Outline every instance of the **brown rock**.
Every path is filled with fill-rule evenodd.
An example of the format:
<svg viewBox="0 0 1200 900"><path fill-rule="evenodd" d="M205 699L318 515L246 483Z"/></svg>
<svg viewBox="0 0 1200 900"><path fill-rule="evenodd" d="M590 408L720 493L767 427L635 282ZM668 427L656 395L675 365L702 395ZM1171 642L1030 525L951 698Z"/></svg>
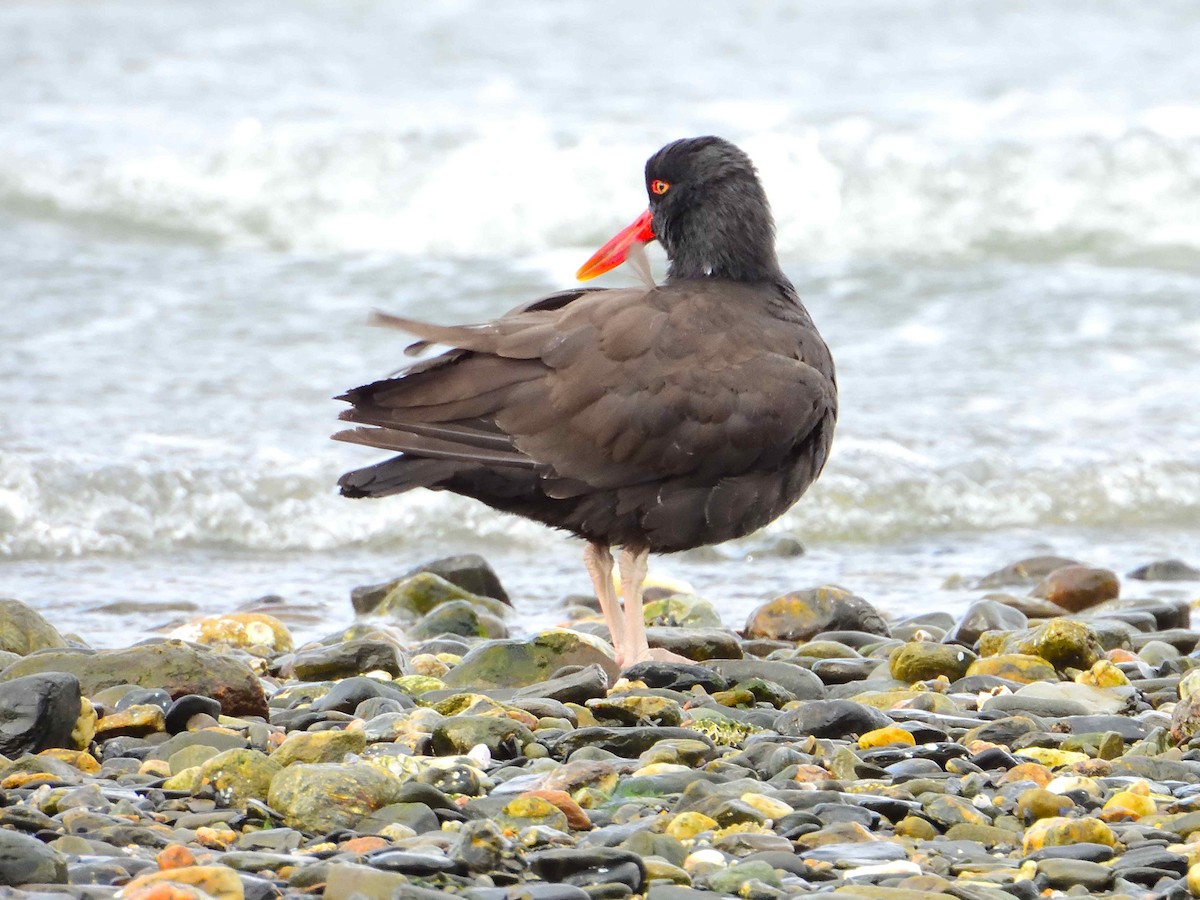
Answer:
<svg viewBox="0 0 1200 900"><path fill-rule="evenodd" d="M1081 565L1068 565L1054 570L1031 592L1033 596L1043 598L1070 612L1077 612L1118 597L1119 592L1119 582L1115 573L1106 569Z"/></svg>

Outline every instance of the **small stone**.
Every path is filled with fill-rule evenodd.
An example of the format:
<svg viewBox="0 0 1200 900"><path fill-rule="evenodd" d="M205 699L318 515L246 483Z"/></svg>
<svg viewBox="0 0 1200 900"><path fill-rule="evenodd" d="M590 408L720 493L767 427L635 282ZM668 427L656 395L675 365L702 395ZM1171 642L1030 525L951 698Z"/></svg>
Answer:
<svg viewBox="0 0 1200 900"><path fill-rule="evenodd" d="M456 601L464 601L501 619L506 616L510 607L502 601L473 593L430 571L423 571L392 584L384 597L370 610L371 614L403 623L413 623L440 605Z"/></svg>
<svg viewBox="0 0 1200 900"><path fill-rule="evenodd" d="M864 733L859 739L858 744L860 749L867 749L892 745L915 746L916 741L912 733L896 726L887 726Z"/></svg>
<svg viewBox="0 0 1200 900"><path fill-rule="evenodd" d="M25 656L40 650L65 647L67 643L61 634L39 613L29 606L17 600L0 598L0 651Z"/></svg>
<svg viewBox="0 0 1200 900"><path fill-rule="evenodd" d="M717 829L719 825L715 819L701 813L693 811L685 811L674 816L665 828L665 833L679 840L689 840L694 838L700 833Z"/></svg>
<svg viewBox="0 0 1200 900"><path fill-rule="evenodd" d="M1031 592L1033 596L1045 599L1070 612L1078 612L1117 597L1119 593L1119 582L1115 573L1106 569L1081 565L1068 565L1050 572Z"/></svg>
<svg viewBox="0 0 1200 900"><path fill-rule="evenodd" d="M1030 586L1035 585L1054 570L1070 565L1078 565L1077 560L1054 556L1038 556L1024 559L988 574L976 582L976 587L982 589L991 589L1012 586Z"/></svg>
<svg viewBox="0 0 1200 900"><path fill-rule="evenodd" d="M1026 824L1039 820L1066 816L1075 806L1070 799L1051 792L1040 787L1026 789L1017 797L1014 812L1017 817Z"/></svg>
<svg viewBox="0 0 1200 900"><path fill-rule="evenodd" d="M678 594L647 602L644 607L644 619L646 627L721 627L723 624L719 613L711 602L691 595Z"/></svg>
<svg viewBox="0 0 1200 900"><path fill-rule="evenodd" d="M123 888L122 895L128 897L160 897L165 900L173 895L141 893L146 889L162 885L181 885L198 889L203 897L209 897L215 900L244 900L244 887L236 871L224 865L201 865L175 868L139 875Z"/></svg>
<svg viewBox="0 0 1200 900"><path fill-rule="evenodd" d="M1040 657L1058 669L1072 668L1087 669L1104 657L1104 650L1094 629L1082 622L1064 618L1054 618L1028 631L1009 634L987 633L981 637L981 655L990 656L999 653L1016 653Z"/></svg>
<svg viewBox="0 0 1200 900"><path fill-rule="evenodd" d="M1098 818L1090 817L1075 819L1060 817L1052 817L1037 821L1027 829L1023 841L1023 849L1026 855L1046 847L1085 843L1102 844L1111 847L1117 844L1116 838L1110 827Z"/></svg>
<svg viewBox="0 0 1200 900"><path fill-rule="evenodd" d="M221 715L221 704L213 698L192 694L186 694L175 699L169 706L166 711L163 724L164 730L173 735L185 731L196 716L205 716L215 721Z"/></svg>
<svg viewBox="0 0 1200 900"><path fill-rule="evenodd" d="M457 715L438 724L434 729L431 736L433 750L437 755L465 754L477 745L484 744L495 758L513 758L527 744L532 743L535 739L529 728L512 719L491 716Z"/></svg>
<svg viewBox="0 0 1200 900"><path fill-rule="evenodd" d="M142 737L165 730L165 717L163 709L155 705L138 705L129 707L113 714L99 719L96 724L95 737L101 741L121 736L129 736Z"/></svg>
<svg viewBox="0 0 1200 900"><path fill-rule="evenodd" d="M499 617L477 606L469 600L455 600L437 606L406 630L410 641L421 641L443 634L496 639L509 637L508 628Z"/></svg>
<svg viewBox="0 0 1200 900"><path fill-rule="evenodd" d="M544 800L558 808L565 816L568 827L573 831L581 831L588 830L592 827L590 819L585 810L565 791L541 789L523 793L518 799L525 797L534 797Z"/></svg>
<svg viewBox="0 0 1200 900"><path fill-rule="evenodd" d="M1053 666L1039 656L1014 653L1007 653L994 656L983 657L974 661L968 670L967 675L988 675L1019 683L1032 683L1040 681L1057 681L1058 676Z"/></svg>
<svg viewBox="0 0 1200 900"><path fill-rule="evenodd" d="M362 730L328 730L320 732L294 732L288 735L281 745L271 754L271 758L281 767L297 763L330 763L339 762L348 754L360 754L366 748L366 736Z"/></svg>
<svg viewBox="0 0 1200 900"><path fill-rule="evenodd" d="M910 641L893 650L889 657L889 664L892 677L902 682L909 683L934 679L944 675L952 681L963 677L977 657L974 653L956 644L944 644L927 641Z"/></svg>
<svg viewBox="0 0 1200 900"><path fill-rule="evenodd" d="M209 646L236 648L262 652L268 655L274 655L290 652L293 647L292 636L283 622L272 616L260 613L227 613L197 619L177 627L169 633L169 637Z"/></svg>
<svg viewBox="0 0 1200 900"><path fill-rule="evenodd" d="M1128 573L1126 577L1137 580L1162 581L1200 581L1200 570L1179 559L1167 559L1152 562L1139 567Z"/></svg>
<svg viewBox="0 0 1200 900"><path fill-rule="evenodd" d="M776 720L775 730L784 735L800 737L811 735L818 738L844 738L850 735L861 735L891 724L891 720L883 712L863 704L848 700L818 700L806 703L798 708L785 713Z"/></svg>
<svg viewBox="0 0 1200 900"><path fill-rule="evenodd" d="M503 807L497 821L503 826L518 830L530 827L544 827L566 832L569 828L567 816L557 805L542 797L531 794L524 794L511 801Z"/></svg>
<svg viewBox="0 0 1200 900"><path fill-rule="evenodd" d="M1021 611L996 601L983 599L973 602L946 635L944 639L947 643L956 643L972 648L985 631L1015 631L1024 630L1028 625L1028 619Z"/></svg>
<svg viewBox="0 0 1200 900"><path fill-rule="evenodd" d="M1095 892L1107 890L1113 882L1114 872L1110 867L1085 860L1061 859L1050 858L1039 860L1036 866L1037 873L1051 888L1064 889L1077 885L1081 886L1089 892Z"/></svg>

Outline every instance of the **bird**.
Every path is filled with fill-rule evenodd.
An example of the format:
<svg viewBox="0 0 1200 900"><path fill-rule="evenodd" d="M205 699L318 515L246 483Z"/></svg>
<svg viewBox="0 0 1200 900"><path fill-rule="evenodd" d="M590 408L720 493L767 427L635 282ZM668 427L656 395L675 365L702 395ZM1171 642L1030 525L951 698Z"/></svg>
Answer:
<svg viewBox="0 0 1200 900"><path fill-rule="evenodd" d="M339 417L354 425L332 437L398 454L340 477L340 494L350 498L384 497L420 488L454 493L570 533L586 542L584 558L619 665L680 658L647 644L642 593L649 554L683 551L748 535L788 511L820 474L830 453L838 407L836 375L831 353L777 259L773 216L755 167L745 152L722 137L704 136L669 142L647 160L644 175L649 207L581 266L576 278L585 281L626 263L647 274L643 245L657 239L669 264L664 282L617 288L575 287L535 299L490 322L444 326L376 312L375 323L401 329L417 339L407 351L414 354L439 344L447 349L383 379L351 389L337 398L351 404ZM622 605L612 575L617 549Z"/></svg>

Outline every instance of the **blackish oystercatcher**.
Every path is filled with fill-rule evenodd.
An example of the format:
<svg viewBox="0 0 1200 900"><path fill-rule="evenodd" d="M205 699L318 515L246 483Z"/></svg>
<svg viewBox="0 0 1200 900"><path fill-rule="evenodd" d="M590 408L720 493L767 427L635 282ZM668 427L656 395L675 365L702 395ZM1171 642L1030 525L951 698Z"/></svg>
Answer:
<svg viewBox="0 0 1200 900"><path fill-rule="evenodd" d="M666 250L670 268L664 285L613 289L581 288L550 294L485 324L446 327L380 314L376 319L421 338L414 348L436 343L453 348L389 378L351 390L339 398L353 405L339 417L362 426L337 433L334 438L398 452L392 459L343 475L338 484L346 497L381 497L418 488L450 491L572 533L588 542L584 558L621 665L670 655L648 648L643 621L642 587L649 552L675 552L741 537L767 524L791 507L820 473L830 450L837 409L836 377L830 352L776 259L773 218L752 162L738 147L714 136L673 141L649 158L644 171L650 208L593 256L577 273L582 281L622 264L632 249L657 238ZM612 547L619 547L623 609L612 584Z"/></svg>

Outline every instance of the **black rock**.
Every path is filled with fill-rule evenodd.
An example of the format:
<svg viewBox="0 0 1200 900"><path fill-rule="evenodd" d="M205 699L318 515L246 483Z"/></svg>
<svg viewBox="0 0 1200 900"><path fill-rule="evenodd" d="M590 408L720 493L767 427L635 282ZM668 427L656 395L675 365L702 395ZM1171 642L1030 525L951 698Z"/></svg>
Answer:
<svg viewBox="0 0 1200 900"><path fill-rule="evenodd" d="M426 876L449 872L464 872L465 868L459 863L446 857L430 853L418 853L390 848L386 848L366 855L365 861L374 868L417 876Z"/></svg>
<svg viewBox="0 0 1200 900"><path fill-rule="evenodd" d="M817 660L812 664L811 671L826 685L838 685L863 682L881 665L882 660L871 658L831 658Z"/></svg>
<svg viewBox="0 0 1200 900"><path fill-rule="evenodd" d="M1138 580L1169 581L1200 581L1200 570L1179 559L1167 559L1152 562L1136 568L1127 574L1128 578Z"/></svg>
<svg viewBox="0 0 1200 900"><path fill-rule="evenodd" d="M63 673L49 672L16 678L0 684L0 755L11 758L52 748L73 748L71 734L82 708L80 684L75 676Z"/></svg>
<svg viewBox="0 0 1200 900"><path fill-rule="evenodd" d="M646 869L641 857L628 851L610 847L589 847L574 849L559 849L544 851L530 856L530 863L535 875L547 881L584 887L615 882L627 885L634 892L640 891L646 880Z"/></svg>
<svg viewBox="0 0 1200 900"><path fill-rule="evenodd" d="M115 710L121 711L135 705L155 705L167 712L172 702L170 694L161 688L136 688L125 693L115 704Z"/></svg>
<svg viewBox="0 0 1200 900"><path fill-rule="evenodd" d="M1113 858L1115 852L1113 848L1106 845L1094 843L1077 843L1068 845L1044 847L1031 854L1028 858L1038 861L1046 859L1057 858L1083 860L1100 863L1105 862Z"/></svg>
<svg viewBox="0 0 1200 900"><path fill-rule="evenodd" d="M709 693L728 689L728 680L712 669L704 666L669 662L647 661L630 667L621 674L630 681L641 681L651 688L665 688L682 691L689 691L695 686L700 686Z"/></svg>
<svg viewBox="0 0 1200 900"><path fill-rule="evenodd" d="M166 708L165 729L168 733L174 735L186 730L188 721L195 715L204 714L216 719L221 713L221 704L214 699L194 694L187 694L178 698Z"/></svg>
<svg viewBox="0 0 1200 900"><path fill-rule="evenodd" d="M781 715L775 723L775 730L784 735L796 737L813 736L820 738L845 738L851 735L861 735L869 731L891 724L891 719L881 711L850 700L815 700Z"/></svg>
<svg viewBox="0 0 1200 900"><path fill-rule="evenodd" d="M983 632L991 630L1012 631L1024 630L1028 625L1028 619L1024 613L1012 607L993 600L984 599L972 603L958 621L945 636L944 643L956 643L973 648Z"/></svg>
<svg viewBox="0 0 1200 900"><path fill-rule="evenodd" d="M743 659L722 659L706 661L703 666L713 669L732 683L758 678L780 685L801 700L810 700L823 698L825 694L824 686L819 678L810 671L795 663L775 660Z"/></svg>
<svg viewBox="0 0 1200 900"><path fill-rule="evenodd" d="M377 670L383 670L396 677L402 673L400 650L393 644L382 640L359 639L300 651L294 654L287 668L290 674L301 680L324 680L350 677Z"/></svg>
<svg viewBox="0 0 1200 900"><path fill-rule="evenodd" d="M528 698L549 699L564 703L575 703L582 705L590 699L606 696L609 685L608 675L598 664L594 663L569 673L560 675L516 690L513 694L514 698Z"/></svg>
<svg viewBox="0 0 1200 900"><path fill-rule="evenodd" d="M392 685L364 676L356 676L339 681L326 695L313 702L310 708L317 711L334 711L352 713L360 704L369 699L382 697L394 700L406 709L413 708L415 704L411 697Z"/></svg>
<svg viewBox="0 0 1200 900"><path fill-rule="evenodd" d="M519 890L515 892L507 888L497 887L476 887L467 889L462 896L470 900L513 900L514 896L524 900L591 900L591 895L581 888L566 884L553 884L530 882L520 884Z"/></svg>
<svg viewBox="0 0 1200 900"><path fill-rule="evenodd" d="M565 759L573 752L583 747L594 746L625 758L634 759L661 740L682 739L705 742L712 746L712 742L705 736L691 729L679 727L642 726L626 727L605 727L594 726L577 729L567 733L552 745L552 753L556 758Z"/></svg>

